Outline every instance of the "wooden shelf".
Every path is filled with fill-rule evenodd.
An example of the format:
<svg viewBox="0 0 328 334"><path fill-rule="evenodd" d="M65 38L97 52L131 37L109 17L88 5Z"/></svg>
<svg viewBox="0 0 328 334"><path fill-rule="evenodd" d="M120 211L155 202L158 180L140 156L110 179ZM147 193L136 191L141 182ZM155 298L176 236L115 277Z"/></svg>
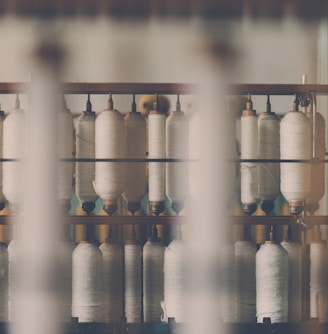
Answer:
<svg viewBox="0 0 328 334"><path fill-rule="evenodd" d="M129 83L117 82L112 83L108 82L94 83L88 83L83 82L79 83L62 83L62 91L68 94L107 94L110 92L113 94L153 94L157 93L161 94L172 95L179 93L183 95L192 94L196 94L201 92L201 85L190 83ZM253 95L283 95L306 94L310 92L315 92L319 95L328 95L328 85L324 84L256 84L247 83L243 84L229 84L226 92L230 94L243 95L250 93ZM30 83L24 82L0 82L0 94L13 94L17 92L25 93Z"/></svg>

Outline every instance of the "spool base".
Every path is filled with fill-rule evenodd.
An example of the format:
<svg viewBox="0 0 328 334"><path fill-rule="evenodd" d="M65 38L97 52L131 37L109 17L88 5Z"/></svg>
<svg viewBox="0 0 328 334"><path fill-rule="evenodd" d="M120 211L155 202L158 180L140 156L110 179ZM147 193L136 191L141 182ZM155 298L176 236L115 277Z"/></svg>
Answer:
<svg viewBox="0 0 328 334"><path fill-rule="evenodd" d="M304 209L304 202L302 201L293 201L288 203L288 210L291 214L296 215L300 215Z"/></svg>
<svg viewBox="0 0 328 334"><path fill-rule="evenodd" d="M9 210L15 214L17 214L21 212L23 208L22 207L20 204L16 203L9 202Z"/></svg>
<svg viewBox="0 0 328 334"><path fill-rule="evenodd" d="M183 210L185 206L183 201L175 201L174 203L173 201L171 206L174 212L178 215L179 215L179 213Z"/></svg>
<svg viewBox="0 0 328 334"><path fill-rule="evenodd" d="M103 209L107 214L112 215L115 213L118 207L117 202L116 200L104 200L103 203Z"/></svg>
<svg viewBox="0 0 328 334"><path fill-rule="evenodd" d="M306 205L306 209L312 216L319 208L319 204L317 203L307 203Z"/></svg>
<svg viewBox="0 0 328 334"><path fill-rule="evenodd" d="M140 208L141 207L140 202L127 202L127 208L129 212L133 215L134 215L136 211L137 212Z"/></svg>
<svg viewBox="0 0 328 334"><path fill-rule="evenodd" d="M247 214L250 215L252 215L257 209L257 204L255 203L250 203L246 204L242 203L242 211Z"/></svg>
<svg viewBox="0 0 328 334"><path fill-rule="evenodd" d="M261 208L265 213L266 215L270 215L269 214L274 208L274 201L272 200L263 200L261 204Z"/></svg>
<svg viewBox="0 0 328 334"><path fill-rule="evenodd" d="M60 213L65 214L69 212L71 208L71 206L70 201L63 200L59 200L58 202L58 206Z"/></svg>
<svg viewBox="0 0 328 334"><path fill-rule="evenodd" d="M82 204L82 208L87 215L88 215L93 211L95 207L95 203L93 202L83 202Z"/></svg>
<svg viewBox="0 0 328 334"><path fill-rule="evenodd" d="M6 203L4 202L0 202L0 211L2 211L5 207Z"/></svg>
<svg viewBox="0 0 328 334"><path fill-rule="evenodd" d="M150 201L149 204L151 212L157 216L164 211L165 207L165 202L163 201Z"/></svg>

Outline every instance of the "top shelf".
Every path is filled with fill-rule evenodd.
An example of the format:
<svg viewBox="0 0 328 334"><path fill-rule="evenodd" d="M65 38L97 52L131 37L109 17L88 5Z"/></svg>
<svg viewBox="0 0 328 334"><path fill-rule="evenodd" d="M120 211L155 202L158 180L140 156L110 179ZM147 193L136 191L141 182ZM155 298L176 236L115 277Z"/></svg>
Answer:
<svg viewBox="0 0 328 334"><path fill-rule="evenodd" d="M183 95L197 94L201 92L201 85L197 84L187 83L117 83L90 83L83 82L79 83L63 83L63 92L67 94L107 94L110 92L113 94L162 94L173 95L179 93ZM249 93L253 95L284 95L305 94L311 92L316 92L317 95L328 95L328 84L246 84L229 84L226 93L238 95L245 95ZM13 94L17 92L21 93L25 93L30 83L16 82L0 82L0 94Z"/></svg>

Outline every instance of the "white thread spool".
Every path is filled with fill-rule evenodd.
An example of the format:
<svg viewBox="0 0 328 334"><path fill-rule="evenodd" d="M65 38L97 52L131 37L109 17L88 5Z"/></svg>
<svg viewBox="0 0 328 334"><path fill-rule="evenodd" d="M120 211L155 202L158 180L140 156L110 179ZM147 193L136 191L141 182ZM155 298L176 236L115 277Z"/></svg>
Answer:
<svg viewBox="0 0 328 334"><path fill-rule="evenodd" d="M286 240L281 242L282 247L288 252L289 268L289 275L288 306L288 318L289 322L298 322L302 320L302 248L300 243Z"/></svg>
<svg viewBox="0 0 328 334"><path fill-rule="evenodd" d="M103 305L102 262L102 254L98 247L93 243L82 241L76 247L73 252L72 263L72 317L78 317L79 322L101 322L103 319Z"/></svg>
<svg viewBox="0 0 328 334"><path fill-rule="evenodd" d="M60 321L65 322L70 322L71 318L72 310L72 255L75 245L73 242L65 241L59 241L56 248L57 252L59 269L59 285L60 289L59 294L59 317Z"/></svg>
<svg viewBox="0 0 328 334"><path fill-rule="evenodd" d="M97 115L96 119L95 128L96 132L95 137L95 149L96 159L104 159L125 158L126 154L126 137L123 117L118 110L113 108L113 102L111 96L108 102L108 107ZM104 206L104 210L110 214L113 214L117 208L117 201L124 189L124 178L125 174L124 169L124 164L116 162L96 162L95 177L94 187L96 192L103 200Z"/></svg>
<svg viewBox="0 0 328 334"><path fill-rule="evenodd" d="M24 158L26 153L26 115L24 110L20 109L20 104L17 95L15 107L6 117L3 123L3 157L9 159L16 159L20 160ZM16 211L20 209L23 205L22 200L23 193L22 192L22 185L24 185L22 168L23 162L14 161L12 162L5 162L3 165L3 193L6 199L9 203L10 208Z"/></svg>
<svg viewBox="0 0 328 334"><path fill-rule="evenodd" d="M132 103L132 112L128 113L124 118L127 140L127 158L146 159L146 122L141 113L137 112L135 102ZM127 203L128 210L134 214L140 207L140 202L146 191L146 164L139 162L129 162L126 167L126 178L124 191L123 193L123 197Z"/></svg>
<svg viewBox="0 0 328 334"><path fill-rule="evenodd" d="M235 250L234 245L230 244L226 244L222 247L220 256L221 260L221 265L220 269L222 278L221 288L221 314L223 322L227 322L228 323L237 321L237 299L236 301L237 294L236 269L235 254Z"/></svg>
<svg viewBox="0 0 328 334"><path fill-rule="evenodd" d="M124 247L125 271L125 315L128 323L141 323L142 303L142 259L141 246L133 241L127 241Z"/></svg>
<svg viewBox="0 0 328 334"><path fill-rule="evenodd" d="M262 244L256 255L256 277L257 309L257 322L259 323L263 322L263 318L270 317L272 323L287 322L288 320L288 277L289 273L288 269L288 255L281 245L268 242Z"/></svg>
<svg viewBox="0 0 328 334"><path fill-rule="evenodd" d="M72 115L66 105L64 98L63 99L63 105L61 109L58 114L58 129L57 127L58 135L58 140L57 144L58 150L58 159L69 159L73 158L73 149L74 145L73 140L73 119ZM58 179L58 190L57 188L58 199L62 210L65 212L69 211L70 207L70 201L72 194L73 168L73 162L59 162Z"/></svg>
<svg viewBox="0 0 328 334"><path fill-rule="evenodd" d="M0 321L3 322L7 322L8 320L8 303L9 299L8 294L8 252L6 247L4 244L0 243L0 301L1 299L0 308Z"/></svg>
<svg viewBox="0 0 328 334"><path fill-rule="evenodd" d="M310 243L310 284L310 318L319 318L319 321L327 321L327 247L325 242L320 240Z"/></svg>
<svg viewBox="0 0 328 334"><path fill-rule="evenodd" d="M236 293L237 311L236 319L238 322L245 323L255 322L256 318L256 289L255 266L256 246L253 242L247 241L237 241L235 244L235 253L236 275L237 284Z"/></svg>
<svg viewBox="0 0 328 334"><path fill-rule="evenodd" d="M325 164L321 163L311 164L311 192L306 201L307 208L312 214L317 210L319 206L319 202L325 194ZM313 113L307 114L312 124L311 128L315 127L315 158L323 160L325 159L325 120L321 114L315 111L315 126L313 123Z"/></svg>
<svg viewBox="0 0 328 334"><path fill-rule="evenodd" d="M297 111L298 107L297 102L294 102L294 111L288 112L283 118L280 124L280 155L281 159L311 159L311 132L310 123L307 117L302 113ZM310 195L311 187L311 165L308 163L280 163L281 173L281 191L283 195L289 203L289 210L293 213L299 213L302 211L306 198Z"/></svg>
<svg viewBox="0 0 328 334"><path fill-rule="evenodd" d="M258 118L258 141L259 159L280 159L280 144L278 139L280 136L280 120L275 114L271 112L271 107L268 96L267 108L266 112L260 114ZM278 163L259 163L259 181L258 185L259 199L262 200L262 206L265 212L268 213L273 209L273 202L279 193L280 181L280 167ZM267 203L270 207L265 207Z"/></svg>
<svg viewBox="0 0 328 334"><path fill-rule="evenodd" d="M111 242L106 240L106 242L101 244L99 247L102 253L103 263L103 282L104 304L103 320L108 323L119 323L123 314L123 290L124 286L123 279L123 249L120 244Z"/></svg>
<svg viewBox="0 0 328 334"><path fill-rule="evenodd" d="M180 109L179 95L177 104L176 111L172 111L166 120L166 158L171 159L181 159L186 158L188 150L188 126L187 119L184 114ZM188 173L187 164L185 163L168 162L166 165L166 193L172 205L173 210L178 214L183 209L187 194L187 187Z"/></svg>
<svg viewBox="0 0 328 334"><path fill-rule="evenodd" d="M160 322L162 313L161 303L164 299L164 276L163 272L164 262L164 254L165 248L163 243L159 240L153 240L149 239L143 248L143 308L144 322Z"/></svg>
<svg viewBox="0 0 328 334"><path fill-rule="evenodd" d="M188 252L185 241L181 240L174 240L165 248L164 259L164 299L166 315L166 318L174 317L177 322L181 323L185 322L188 317L186 311L188 300L188 291L187 287L188 283L188 269L187 258L188 260L187 252Z"/></svg>
<svg viewBox="0 0 328 334"><path fill-rule="evenodd" d="M241 159L258 159L258 120L256 115L256 111L252 109L252 102L249 98L246 104L246 109L243 111L241 119L241 138L240 142L241 148ZM242 207L244 211L251 214L256 210L256 203L258 196L258 164L246 162L241 164L241 197Z"/></svg>
<svg viewBox="0 0 328 334"><path fill-rule="evenodd" d="M0 210L2 210L5 206L5 197L3 193L3 180L2 175L3 167L3 163L0 163ZM0 107L0 156L2 159L3 155L3 129L4 113L1 109L1 105Z"/></svg>
<svg viewBox="0 0 328 334"><path fill-rule="evenodd" d="M76 158L84 158L95 159L95 113L93 112L89 97L88 96L87 110L78 117L76 124ZM76 194L82 207L87 214L93 210L95 206L94 202L97 200L97 195L94 190L93 183L95 176L95 162L76 162L76 173L75 177L76 181Z"/></svg>
<svg viewBox="0 0 328 334"><path fill-rule="evenodd" d="M165 137L166 127L166 116L158 110L157 101L154 104L154 110L151 110L148 119L148 153L149 158L156 158L163 159L166 157L165 148L166 141ZM148 182L149 186L149 197L150 207L151 211L158 215L164 210L165 192L165 163L159 162L149 162L149 178Z"/></svg>

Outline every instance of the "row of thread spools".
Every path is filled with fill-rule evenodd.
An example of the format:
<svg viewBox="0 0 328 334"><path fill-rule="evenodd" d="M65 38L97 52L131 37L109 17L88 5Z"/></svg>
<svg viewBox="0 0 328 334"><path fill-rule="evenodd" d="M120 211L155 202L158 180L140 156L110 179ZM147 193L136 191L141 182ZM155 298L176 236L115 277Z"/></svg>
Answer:
<svg viewBox="0 0 328 334"><path fill-rule="evenodd" d="M246 238L235 243L226 245L222 254L223 268L223 291L222 289L224 307L222 309L223 321L242 323L263 322L269 317L272 323L281 323L288 322L292 323L309 321L311 319L317 319L321 322L328 322L328 298L328 261L327 244L321 238L319 226L315 226L314 237L310 244L305 245L295 241L292 235L290 226L285 240L280 243L275 242L274 232L270 232L270 238L258 248L253 242Z"/></svg>
<svg viewBox="0 0 328 334"><path fill-rule="evenodd" d="M241 201L243 213L252 214L257 210L257 202L261 200L261 209L268 215L274 208L274 202L280 191L288 203L290 213L298 215L305 209L312 214L318 209L319 203L325 192L325 166L323 162L325 158L325 120L313 107L313 103L304 106L303 112L299 111L300 97L296 96L293 105L293 110L284 115L281 121L271 110L270 102L268 98L266 111L257 116L249 96L245 109L242 113L241 122L241 137L240 142L241 158L247 161L241 163ZM256 159L264 159L275 160L275 162L264 162L256 163ZM308 163L313 158L322 163ZM279 163L279 159L292 161Z"/></svg>
<svg viewBox="0 0 328 334"><path fill-rule="evenodd" d="M185 320L187 269L187 243L181 238L181 234L166 247L157 234L155 225L152 236L142 247L135 239L135 235L123 245L114 241L111 229L105 242L99 245L93 237L92 227L88 226L87 239L77 244L67 241L58 241L55 262L58 267L54 286L57 290L60 322L70 322L71 317L77 317L79 322L91 322L118 323L124 321L129 323L156 322L167 322L169 317L173 317L181 323ZM0 322L15 321L16 308L19 304L20 285L24 279L19 274L22 261L21 241L15 238L7 247L0 243Z"/></svg>
<svg viewBox="0 0 328 334"><path fill-rule="evenodd" d="M103 202L103 209L110 215L114 214L117 209L117 201L122 195L127 204L127 209L133 214L140 209L140 202L146 192L148 182L148 195L150 211L158 215L165 209L165 200L167 195L171 203L173 209L177 214L183 209L187 191L187 167L185 163L165 163L161 159L183 159L188 157L188 125L187 118L180 107L179 96L176 110L171 112L168 117L160 108L157 93L153 107L146 120L141 113L137 112L135 99L133 94L132 111L124 114L115 109L112 98L110 93L107 108L96 115L88 98L86 110L73 123L73 117L66 105L64 97L61 104L58 108L57 143L59 159L67 160L59 162L58 173L58 189L57 196L60 207L64 212L69 211L71 198L74 190L83 210L88 214L95 208L95 201L100 197ZM15 107L4 117L3 111L1 118L1 131L3 126L3 132L2 157L6 159L20 160L26 157L26 142L24 134L26 130L26 112L20 108L19 98L17 94ZM5 201L9 202L9 207L14 211L21 211L23 206L23 198L22 191L23 179L22 166L16 161L7 161L1 165L3 175L1 179L2 189L0 201L4 207ZM163 162L149 162L148 167L148 175L145 158L158 159ZM106 161L106 159L121 159L120 162ZM72 180L75 175L75 189L72 185ZM76 159L75 168L72 160ZM95 163L95 158L100 160Z"/></svg>

